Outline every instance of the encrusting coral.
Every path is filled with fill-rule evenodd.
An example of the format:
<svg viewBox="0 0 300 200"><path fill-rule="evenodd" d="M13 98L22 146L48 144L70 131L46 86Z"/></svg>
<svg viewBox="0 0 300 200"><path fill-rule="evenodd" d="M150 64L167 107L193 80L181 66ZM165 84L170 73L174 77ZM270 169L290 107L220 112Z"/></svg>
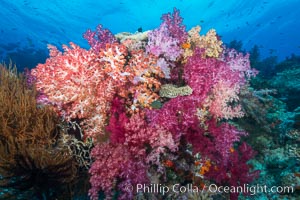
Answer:
<svg viewBox="0 0 300 200"><path fill-rule="evenodd" d="M188 86L176 87L175 85L169 84L164 84L166 85L162 85L160 91L159 90L160 97L175 98L178 96L184 96L191 95L193 90L187 85Z"/></svg>

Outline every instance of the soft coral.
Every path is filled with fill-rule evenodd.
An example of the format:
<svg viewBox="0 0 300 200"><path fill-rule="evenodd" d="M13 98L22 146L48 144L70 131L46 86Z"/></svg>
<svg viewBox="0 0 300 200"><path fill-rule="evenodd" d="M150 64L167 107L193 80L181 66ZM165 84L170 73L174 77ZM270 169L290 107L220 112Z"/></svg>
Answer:
<svg viewBox="0 0 300 200"><path fill-rule="evenodd" d="M231 152L228 158L228 162L216 162L214 167L213 167L205 174L206 178L214 180L218 184L223 186L227 185L236 187L239 186L243 186L243 185L251 182L255 179L259 177L260 172L259 170L251 171L252 166L246 163L256 155L256 152L248 145L244 142L235 150ZM229 199L233 200L238 199L239 193L230 193L231 198Z"/></svg>

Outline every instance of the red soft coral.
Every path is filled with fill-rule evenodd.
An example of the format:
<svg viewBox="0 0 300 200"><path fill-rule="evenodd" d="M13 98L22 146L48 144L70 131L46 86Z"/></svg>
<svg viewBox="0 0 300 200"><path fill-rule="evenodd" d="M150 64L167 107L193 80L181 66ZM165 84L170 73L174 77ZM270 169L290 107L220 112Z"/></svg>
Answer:
<svg viewBox="0 0 300 200"><path fill-rule="evenodd" d="M126 68L129 73L130 71L129 82L130 84L127 85L128 89L119 95L127 98L132 95L132 100L129 104L130 108L130 112L135 112L142 108L149 108L152 102L159 98L158 92L160 88L161 83L159 78L165 77L160 67L157 66L157 59L154 55L150 54L146 54L146 53L140 50L140 51L131 51L131 57L127 64Z"/></svg>
<svg viewBox="0 0 300 200"><path fill-rule="evenodd" d="M205 174L206 178L214 180L217 184L225 186L225 185L234 186L243 186L243 185L251 182L255 179L259 177L260 172L259 170L251 171L251 165L246 163L255 156L256 152L254 152L250 146L245 143L242 143L237 150L232 150L228 158L228 162L217 162L214 167L213 167ZM239 193L231 193L231 199L233 200L238 199Z"/></svg>
<svg viewBox="0 0 300 200"><path fill-rule="evenodd" d="M113 144L121 144L125 142L125 124L128 123L129 120L126 114L126 110L125 108L124 101L121 99L117 97L115 97L111 104L110 116L109 123L106 127L106 132L107 130L110 134L110 142Z"/></svg>

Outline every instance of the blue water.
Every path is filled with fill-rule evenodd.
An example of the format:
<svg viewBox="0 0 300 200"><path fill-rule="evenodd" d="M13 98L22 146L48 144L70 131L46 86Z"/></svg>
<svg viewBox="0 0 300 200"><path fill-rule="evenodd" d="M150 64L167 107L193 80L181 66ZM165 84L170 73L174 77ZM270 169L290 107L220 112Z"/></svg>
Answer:
<svg viewBox="0 0 300 200"><path fill-rule="evenodd" d="M250 50L255 44L259 46L262 57L277 56L281 60L293 53L299 55L300 51L300 25L299 20L300 14L297 10L300 5L300 0L289 0L285 1L279 0L229 0L225 2L221 0L174 0L170 1L148 0L139 1L127 0L96 1L92 0L74 0L62 1L54 0L50 1L30 0L1 0L0 29L0 60L7 60L11 59L21 68L27 67L32 68L39 62L44 62L48 52L46 46L49 43L56 45L67 44L72 41L83 47L88 48L87 42L82 38L82 34L89 28L94 29L98 23L115 33L122 32L135 32L140 27L144 30L156 28L160 23L161 14L171 12L174 6L179 9L186 25L188 30L195 25L202 25L202 34L214 27L225 43L234 40L242 41L245 49Z"/></svg>

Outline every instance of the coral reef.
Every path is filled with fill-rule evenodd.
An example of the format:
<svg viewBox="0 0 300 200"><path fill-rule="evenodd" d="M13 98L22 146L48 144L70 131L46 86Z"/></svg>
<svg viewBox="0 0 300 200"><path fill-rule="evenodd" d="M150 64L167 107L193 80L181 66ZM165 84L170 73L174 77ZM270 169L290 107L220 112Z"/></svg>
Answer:
<svg viewBox="0 0 300 200"><path fill-rule="evenodd" d="M272 199L271 194L260 194L252 198L247 192L213 193L205 188L210 184L232 187L256 184L269 186L280 185L292 186L296 193L277 192L274 198L283 199L296 198L300 191L299 169L300 155L299 140L300 142L299 69L299 57L293 55L280 63L276 63L276 57L271 57L259 62L259 50L257 46L253 48L251 56L242 50L242 42L234 41L226 46L213 28L205 34L200 36L201 26L196 26L187 31L179 11L175 7L173 13L162 14L160 27L143 32L129 33L124 32L115 35L109 30L98 24L95 31L88 29L83 35L91 48L85 49L72 42L61 51L56 47L49 44L49 59L21 75L11 66L0 65L0 199L72 199L81 197L95 199L235 199L267 198ZM176 183L178 187L186 188L190 187L201 192L152 192L138 189L141 184L148 187L155 185L172 188ZM260 75L252 66L261 70Z"/></svg>
<svg viewBox="0 0 300 200"><path fill-rule="evenodd" d="M257 154L250 146L258 147L265 146L258 153L268 153L266 147L273 148L268 155L274 153L284 155L288 152L296 157L299 149L295 144L299 138L293 123L297 115L286 112L284 104L271 96L274 90L255 90L249 85L258 72L250 66L249 54L244 54L225 46L213 28L205 35L199 35L200 27L196 26L187 32L179 11L175 8L172 13L162 15L162 22L157 29L132 34L120 33L115 36L101 25L97 26L96 31L87 30L84 36L91 48L86 50L73 43L60 50L49 44L50 56L44 64L39 64L27 74L27 82L23 81L10 71L1 70L1 104L4 109L0 110L1 136L1 157L0 171L1 177L12 177L6 169L13 168L14 176L24 173L23 181L31 180L27 173L36 170L47 177L48 181L56 185L73 182L79 171L88 170L91 187L88 193L91 199L97 199L101 196L106 199L173 199L212 199L217 198L234 200L245 194L234 193L227 196L222 194L176 194L148 193L137 191L137 184L159 184L172 187L176 182L185 187L193 183L198 190L211 183L229 186L240 186L250 183L258 178L260 171L249 164ZM288 150L284 150L268 140L275 129L281 138L289 137ZM252 161L263 170L271 167L278 157L269 155L268 166L258 165L258 160ZM284 70L277 78L278 82L282 82L285 73L290 74ZM256 134L251 123L261 126ZM1 185L13 186L3 181ZM32 149L41 149L36 152ZM128 190L129 185L133 190Z"/></svg>

